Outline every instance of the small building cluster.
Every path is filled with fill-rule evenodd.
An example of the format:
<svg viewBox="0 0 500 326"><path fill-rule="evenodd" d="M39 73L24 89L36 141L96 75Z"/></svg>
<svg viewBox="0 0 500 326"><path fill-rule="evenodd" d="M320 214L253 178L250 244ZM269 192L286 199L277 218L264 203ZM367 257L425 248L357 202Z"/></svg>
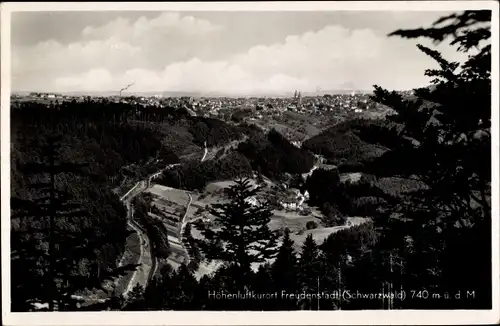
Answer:
<svg viewBox="0 0 500 326"><path fill-rule="evenodd" d="M294 211L301 210L303 209L302 204L309 199L309 194L307 190L303 193L300 192L300 190L294 188L290 188L292 189L289 189L285 192L284 197L280 202L281 207L286 210L290 210Z"/></svg>

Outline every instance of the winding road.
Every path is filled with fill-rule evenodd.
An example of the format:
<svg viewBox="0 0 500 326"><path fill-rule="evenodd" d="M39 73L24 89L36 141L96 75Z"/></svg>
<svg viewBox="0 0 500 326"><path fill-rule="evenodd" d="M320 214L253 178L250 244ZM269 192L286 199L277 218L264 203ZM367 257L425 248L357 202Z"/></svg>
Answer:
<svg viewBox="0 0 500 326"><path fill-rule="evenodd" d="M123 196L120 199L125 205L127 209L127 221L128 227L132 229L139 237L139 257L136 263L141 265L132 272L132 275L125 287L125 291L122 293L125 297L138 283L145 288L147 284L149 272L152 259L151 251L150 240L147 234L133 219L134 209L133 211L132 201L135 197L147 189L146 181L140 181ZM122 257L119 266L123 265L124 260Z"/></svg>
<svg viewBox="0 0 500 326"><path fill-rule="evenodd" d="M205 159L208 153L208 149L206 145L206 141L204 144L204 153L202 159L201 157L201 161L202 163Z"/></svg>
<svg viewBox="0 0 500 326"><path fill-rule="evenodd" d="M151 246L149 238L147 234L133 219L133 208L130 202L127 204L131 207L128 209L131 215L128 221L128 225L136 232L139 238L140 244L140 253L138 262L136 263L141 265L134 271L124 292L123 295L127 296L130 291L138 284L145 288L147 285L149 274L151 268L153 256L151 252Z"/></svg>
<svg viewBox="0 0 500 326"><path fill-rule="evenodd" d="M135 197L150 187L152 179L158 177L163 171L178 165L178 163L168 165L163 169L151 175L146 179L139 182L124 195L119 199L127 206L127 222L129 227L137 233L140 243L140 254L137 263L141 265L134 271L123 293L124 297L138 284L146 288L148 282L154 275L158 265L156 259L151 251L151 243L149 237L143 228L133 220L133 208L131 202ZM184 244L187 239L183 239L183 233L188 222L196 220L188 221L187 218L193 199L190 193L185 191L189 198L184 215L181 220L181 225L179 239L184 250L187 263L189 263L190 259L188 251ZM205 142L204 147L204 151L201 162L205 161L209 152ZM119 266L122 266L124 260L122 257Z"/></svg>
<svg viewBox="0 0 500 326"><path fill-rule="evenodd" d="M186 247L185 248L184 243L187 239L183 238L185 228L188 222L186 219L188 215L189 209L192 203L192 197L190 193L186 192L186 194L189 196L189 200L187 206L186 205L186 210L181 220L180 237L180 243L182 246L185 252L185 256L188 264L190 259L189 254Z"/></svg>
<svg viewBox="0 0 500 326"><path fill-rule="evenodd" d="M151 242L147 233L139 224L133 220L133 210L132 201L135 197L149 188L152 180L157 177L164 171L179 165L179 163L167 165L165 168L149 176L145 179L135 184L128 192L123 195L120 199L126 206L127 210L127 223L130 228L136 232L139 238L140 253L137 264L141 264L133 273L125 288L123 295L126 296L138 283L144 288L146 288L147 284L154 275L158 266L157 259L151 250ZM186 219L192 200L192 196L187 191L186 193L189 197L189 201L187 205L185 213L181 220L181 237L187 223ZM205 145L204 154L201 160L203 162L207 155L208 151L207 147ZM122 266L124 262L123 256L118 266ZM183 247L189 260L189 256L185 247Z"/></svg>

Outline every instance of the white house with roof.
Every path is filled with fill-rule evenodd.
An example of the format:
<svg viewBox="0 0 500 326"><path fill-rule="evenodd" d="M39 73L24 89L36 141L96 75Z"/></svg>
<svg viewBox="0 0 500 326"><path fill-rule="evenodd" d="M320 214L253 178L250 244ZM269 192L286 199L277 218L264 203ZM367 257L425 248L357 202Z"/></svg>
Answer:
<svg viewBox="0 0 500 326"><path fill-rule="evenodd" d="M280 200L280 205L286 210L297 210L302 209L302 206L305 201L309 199L309 194L307 191L303 194L297 189L289 189L291 190L287 191L286 198L281 201Z"/></svg>
<svg viewBox="0 0 500 326"><path fill-rule="evenodd" d="M250 196L252 197L247 197L244 201L252 206L258 206L259 204L259 202L255 196Z"/></svg>

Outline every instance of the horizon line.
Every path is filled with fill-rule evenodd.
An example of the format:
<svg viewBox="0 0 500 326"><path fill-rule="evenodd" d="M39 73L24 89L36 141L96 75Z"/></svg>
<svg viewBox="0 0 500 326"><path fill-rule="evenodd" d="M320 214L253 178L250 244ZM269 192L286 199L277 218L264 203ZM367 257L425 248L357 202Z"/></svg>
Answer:
<svg viewBox="0 0 500 326"><path fill-rule="evenodd" d="M279 92L271 92L267 93L263 92L247 92L249 93L241 92L227 92L220 91L208 92L198 91L181 90L177 91L132 91L122 92L122 95L147 94L151 94L162 95L170 93L179 93L196 94L200 96L214 95L221 96L281 96L291 94L293 95L295 91ZM118 91L77 91L79 90L71 91L51 91L29 90L12 90L10 94L29 94L33 93L46 94L75 95L97 94L111 96L115 95L120 96ZM373 93L373 90L355 89L335 89L337 90L314 91L299 91L301 95L305 94L326 95L330 93L352 93L352 92L365 94L366 93ZM394 90L397 91L409 91L413 89L403 90Z"/></svg>

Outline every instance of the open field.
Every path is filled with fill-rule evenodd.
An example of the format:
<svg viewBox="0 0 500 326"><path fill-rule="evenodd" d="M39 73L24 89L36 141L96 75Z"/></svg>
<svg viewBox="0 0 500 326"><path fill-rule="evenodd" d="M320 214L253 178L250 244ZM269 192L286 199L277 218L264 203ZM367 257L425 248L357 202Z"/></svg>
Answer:
<svg viewBox="0 0 500 326"><path fill-rule="evenodd" d="M212 195L217 194L222 194L224 189L235 184L234 181L230 180L225 180L227 181L219 181L210 183L206 186L204 191L204 195L208 194ZM274 183L267 178L263 177L264 181L267 185L266 188L274 185ZM250 185L252 186L256 186L258 185L255 179L249 179Z"/></svg>
<svg viewBox="0 0 500 326"><path fill-rule="evenodd" d="M146 287L153 264L153 256L150 242L146 232L139 224L132 220L130 224L135 229L139 237L140 244L139 262L137 262L141 265L137 267L136 271L132 274L131 279L126 290L124 294L128 294L136 285L140 285L144 288Z"/></svg>
<svg viewBox="0 0 500 326"><path fill-rule="evenodd" d="M291 232L292 238L296 243L296 247L299 248L308 234L313 234L313 237L320 243L330 234L347 227L347 225L328 228L323 227L322 218L322 214L316 207L310 207L311 213L307 215L302 215L298 212L281 210L274 210L271 220L268 224L271 230L278 230L288 228ZM224 201L222 190L235 182L232 181L221 181L212 183L207 185L205 193L201 197L199 196L194 200L189 215L194 216L196 210L200 209L204 212L197 215L203 215L210 216L204 208L208 205L215 203L219 203ZM354 224L364 223L367 219L356 217L349 217L347 220ZM317 225L317 229L307 230L305 225L309 222L313 222ZM202 236L196 228L192 228L192 234L194 238L201 238ZM355 179L360 176L356 174L351 175L346 175L346 178L351 177ZM251 183L256 186L255 180Z"/></svg>
<svg viewBox="0 0 500 326"><path fill-rule="evenodd" d="M346 225L324 228L318 228L304 231L301 235L295 234L290 235L295 244L295 250L299 251L307 236L311 234L313 238L318 245L321 245L325 239L332 234L344 229L350 228L350 225L346 223ZM370 218L356 217L348 217L347 220L352 226L359 225L370 221Z"/></svg>
<svg viewBox="0 0 500 326"><path fill-rule="evenodd" d="M160 211L160 213L148 213L152 217L161 220L166 229L170 248L170 255L166 262L175 269L179 267L181 263L186 260L185 251L181 243L181 227L182 219L189 201L189 197L185 191L155 184L147 191L153 195L153 206L157 207ZM162 265L157 269L161 269Z"/></svg>
<svg viewBox="0 0 500 326"><path fill-rule="evenodd" d="M306 229L306 224L311 221L315 222L317 225L321 225L321 221L318 217L311 214L305 216L301 215L297 212L289 212L282 210L273 210L274 215L271 217L271 221L268 225L271 230L276 230L288 228L292 233L299 232Z"/></svg>
<svg viewBox="0 0 500 326"><path fill-rule="evenodd" d="M141 251L140 247L141 245L140 240L138 234L134 232L127 237L124 254L122 258L121 265L122 266L129 264L138 264L140 259ZM123 293L125 292L130 281L134 273L133 271L129 271L126 275L118 279L118 282L116 283L115 292L118 293Z"/></svg>
<svg viewBox="0 0 500 326"><path fill-rule="evenodd" d="M294 243L294 248L296 252L301 252L301 247L308 235L311 234L318 245L321 245L325 239L332 234L341 230L347 229L351 226L347 224L340 226L326 228L320 227L315 229L302 231L298 234L292 232L290 236ZM209 263L201 262L198 271L196 271L195 275L199 280L204 275L210 274L216 271L216 270L221 264L221 262L213 261ZM347 219L351 225L358 225L369 221L369 219L360 217L350 217ZM201 233L196 228L192 228L192 234L194 238L201 239L202 237ZM260 265L265 263L252 263L252 270L257 271ZM267 263L272 263L275 259L266 260ZM281 238L277 244L278 248L281 244ZM271 222L276 221L275 217L273 217L273 221Z"/></svg>
<svg viewBox="0 0 500 326"><path fill-rule="evenodd" d="M362 177L362 173L356 172L354 173L345 173L340 175L340 182L342 183L349 182L354 183L358 182L361 178Z"/></svg>
<svg viewBox="0 0 500 326"><path fill-rule="evenodd" d="M159 197L160 198L159 203L167 205L167 202L171 202L180 205L186 205L189 199L185 192L181 190L160 185L154 184L151 188L146 191L150 193Z"/></svg>
<svg viewBox="0 0 500 326"><path fill-rule="evenodd" d="M291 232L291 237L295 244L295 249L299 251L307 235L311 234L317 243L320 244L331 234L343 229L350 227L348 224L340 226L324 228L322 221L322 214L317 208L311 207L311 213L307 215L302 215L297 212L281 210L274 210L269 224L270 230L282 230L287 227ZM227 201L222 190L234 184L234 181L220 181L208 184L205 190L202 194L191 194L192 198L192 202L187 212L186 221L206 217L212 220L213 216L208 213L208 206L217 203L221 203ZM150 215L163 221L168 233L168 237L170 245L171 254L167 261L172 267L177 268L181 263L186 261L185 252L180 239L180 226L182 215L178 209L177 214L167 217L170 213L162 213L161 216L154 214ZM188 196L184 191L156 185L149 192L155 194L154 204L162 203L162 205L181 206L177 202L185 203L187 206ZM195 274L198 279L205 275L212 273L220 266L220 262L201 262L198 270ZM366 218L349 217L348 221L354 225L366 222ZM203 237L201 233L196 227L191 227L191 235L196 239L200 239ZM317 227L308 231L305 225L309 222L314 222ZM255 264L252 268L257 269L260 264ZM255 181L251 180L251 185L257 185ZM269 186L267 191L273 183L267 182Z"/></svg>
<svg viewBox="0 0 500 326"><path fill-rule="evenodd" d="M193 201L188 212L188 220L198 216L204 212L206 212L209 205L225 203L227 200L224 193L224 189L233 185L234 185L234 181L229 180L227 181L221 181L209 183L202 194L192 194ZM265 183L266 181L267 186L264 191L274 184L266 178L264 178ZM253 186L257 186L256 180L250 179L250 184Z"/></svg>

